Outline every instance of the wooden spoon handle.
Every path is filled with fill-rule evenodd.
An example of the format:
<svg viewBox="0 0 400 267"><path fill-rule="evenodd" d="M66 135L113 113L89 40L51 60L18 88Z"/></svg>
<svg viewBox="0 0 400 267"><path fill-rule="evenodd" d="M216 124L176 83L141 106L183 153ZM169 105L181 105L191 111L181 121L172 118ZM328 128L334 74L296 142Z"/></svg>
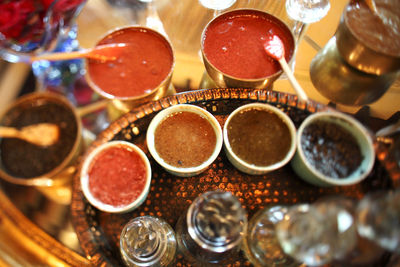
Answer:
<svg viewBox="0 0 400 267"><path fill-rule="evenodd" d="M299 98L305 101L309 100L306 94L300 85L297 80L294 76L291 69L290 68L284 58L280 58L279 61L281 65L281 66L284 71L297 94Z"/></svg>
<svg viewBox="0 0 400 267"><path fill-rule="evenodd" d="M374 0L365 0L366 3L370 10L376 14L378 13L375 2Z"/></svg>
<svg viewBox="0 0 400 267"><path fill-rule="evenodd" d="M16 129L11 127L8 127L0 126L0 137L18 137L20 136L20 132Z"/></svg>
<svg viewBox="0 0 400 267"><path fill-rule="evenodd" d="M82 58L88 55L92 51L88 50L84 49L84 50L68 52L50 53L40 55L36 56L33 56L31 59L32 62L40 60L57 61L64 60L68 60L73 59Z"/></svg>

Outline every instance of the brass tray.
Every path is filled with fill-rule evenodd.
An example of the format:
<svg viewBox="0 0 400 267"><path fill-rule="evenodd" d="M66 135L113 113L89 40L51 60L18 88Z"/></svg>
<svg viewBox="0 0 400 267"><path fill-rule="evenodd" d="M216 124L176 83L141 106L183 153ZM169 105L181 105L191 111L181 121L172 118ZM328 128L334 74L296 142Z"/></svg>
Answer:
<svg viewBox="0 0 400 267"><path fill-rule="evenodd" d="M86 154L101 144L113 140L125 140L135 143L146 153L150 160L153 173L151 187L147 200L137 209L127 214L111 214L102 212L91 206L85 198L80 188L79 174L74 177L72 201L71 208L73 224L83 251L95 266L101 266L105 265L114 266L122 265L119 249L119 236L124 225L131 219L138 216L151 215L164 218L173 228L176 224L178 217L184 213L192 201L200 194L207 191L219 189L229 191L236 195L245 206L247 210L249 218L257 211L269 205L279 204L290 204L300 202L312 202L323 196L341 194L359 199L366 193L374 190L392 188L393 182L385 167L377 160L373 170L369 177L361 183L353 186L324 188L316 187L306 183L296 176L289 165L268 174L259 176L247 175L238 171L230 164L223 150L212 166L203 173L194 177L184 178L176 177L166 172L151 158L145 142L146 130L152 118L161 110L173 105L184 103L194 104L205 108L216 116L222 127L226 118L233 110L242 105L253 102L262 102L274 105L286 112L292 119L296 127L310 114L319 111L331 109L327 106L313 101L304 102L298 101L297 96L273 91L246 89L211 89L207 90L197 90L166 97L158 101L148 103L135 109L116 120L108 128L102 132L87 150ZM250 265L241 254L239 259L233 266ZM187 265L182 256L178 254L175 266L183 266Z"/></svg>

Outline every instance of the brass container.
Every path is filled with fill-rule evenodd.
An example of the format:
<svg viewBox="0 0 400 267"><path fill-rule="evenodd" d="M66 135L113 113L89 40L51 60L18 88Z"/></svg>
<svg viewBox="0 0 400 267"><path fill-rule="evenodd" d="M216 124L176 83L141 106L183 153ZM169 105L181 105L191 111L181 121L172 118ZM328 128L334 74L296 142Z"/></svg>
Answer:
<svg viewBox="0 0 400 267"><path fill-rule="evenodd" d="M101 87L94 83L87 70L85 76L86 80L91 88L100 95L106 99L110 100L108 107L107 107L110 119L113 120L126 113L135 107L147 102L157 100L163 97L167 94L168 90L171 90L172 85L171 81L175 64L175 57L172 45L170 41L164 36L158 32L154 30L147 27L139 26L130 26L128 27L118 28L111 31L104 35L100 40L102 40L107 36L114 32L123 30L127 28L133 28L142 29L146 31L152 32L161 37L169 47L171 51L172 59L172 63L171 68L168 74L162 82L148 93L137 96L129 97L122 97L114 96L103 91ZM88 70L88 63L85 59L85 69Z"/></svg>
<svg viewBox="0 0 400 267"><path fill-rule="evenodd" d="M229 75L221 71L210 62L204 52L204 46L205 34L210 24L217 20L222 16L227 16L234 15L240 12L247 12L258 13L263 16L267 17L273 21L278 25L284 29L291 38L292 42L293 51L295 51L295 45L294 38L293 34L286 24L278 18L266 12L254 9L237 9L232 11L226 12L214 18L207 24L202 33L201 38L201 52L203 61L206 71L208 75L214 82L217 87L222 88L250 88L267 89L272 90L272 86L273 82L279 78L283 71L281 70L269 76L255 79L245 79ZM289 64L293 61L294 55L292 55L288 63ZM204 84L204 81L201 83Z"/></svg>
<svg viewBox="0 0 400 267"><path fill-rule="evenodd" d="M353 67L363 72L371 74L380 75L386 74L400 70L400 53L397 51L397 56L383 53L375 48L369 46L357 37L352 27L349 23L347 7L341 17L341 19L335 34L338 51L346 62ZM360 16L371 13L367 6L360 2L360 8L358 11ZM386 42L392 42L389 38ZM379 32L375 32L375 34L380 34ZM385 15L383 12L382 16ZM363 26L357 25L359 27Z"/></svg>
<svg viewBox="0 0 400 267"><path fill-rule="evenodd" d="M64 159L55 167L48 172L36 177L24 178L26 177L16 177L10 174L4 169L3 162L0 163L0 177L5 180L11 183L28 186L38 186L42 187L57 186L65 184L71 180L76 171L75 163L82 150L83 145L82 130L82 125L80 117L79 117L75 108L65 97L54 93L46 92L36 92L23 96L18 99L8 107L0 118L0 124L4 126L9 126L4 124L5 118L6 115L13 110L20 108L26 108L38 106L44 103L53 103L65 107L73 116L77 127L72 147Z"/></svg>
<svg viewBox="0 0 400 267"><path fill-rule="evenodd" d="M377 100L388 90L391 85L397 78L397 74L393 72L387 74L377 75L366 73L354 68L345 61L341 56L336 45L337 44L336 37L332 37L323 49L318 52L311 62L310 69L310 75L312 83L321 94L334 102L346 105L354 106L369 104Z"/></svg>

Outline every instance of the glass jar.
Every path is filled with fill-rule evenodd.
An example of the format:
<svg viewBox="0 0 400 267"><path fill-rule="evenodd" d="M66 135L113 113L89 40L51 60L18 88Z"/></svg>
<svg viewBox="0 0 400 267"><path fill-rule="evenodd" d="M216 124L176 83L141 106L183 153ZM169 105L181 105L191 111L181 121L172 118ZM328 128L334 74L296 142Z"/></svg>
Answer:
<svg viewBox="0 0 400 267"><path fill-rule="evenodd" d="M120 242L120 252L124 263L128 266L171 266L175 258L176 252L176 243L175 234L171 226L162 219L151 216L141 216L133 219L126 224L121 233Z"/></svg>
<svg viewBox="0 0 400 267"><path fill-rule="evenodd" d="M209 265L216 264L220 265L234 260L238 256L243 234L247 224L247 220L246 213L238 199L229 192L215 191L211 191L203 194L196 198L190 206L187 213L180 217L177 223L176 229L178 248L185 258L191 263L195 265Z"/></svg>

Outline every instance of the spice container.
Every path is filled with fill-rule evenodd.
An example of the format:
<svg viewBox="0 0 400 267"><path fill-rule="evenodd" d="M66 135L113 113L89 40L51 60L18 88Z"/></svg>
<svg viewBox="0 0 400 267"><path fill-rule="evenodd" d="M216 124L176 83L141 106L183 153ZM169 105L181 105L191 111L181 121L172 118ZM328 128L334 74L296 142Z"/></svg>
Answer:
<svg viewBox="0 0 400 267"><path fill-rule="evenodd" d="M350 1L344 10L335 35L336 39L337 48L344 61L353 67L363 72L376 75L381 75L395 72L400 70L400 19L399 21L400 11L398 1L374 0L378 13L374 13L368 6L365 1Z"/></svg>
<svg viewBox="0 0 400 267"><path fill-rule="evenodd" d="M268 104L256 103L241 106L232 112L227 119L225 123L223 132L224 136L224 147L229 161L238 169L243 172L254 175L263 174L277 169L288 163L295 153L296 147L296 129L289 116L277 108Z"/></svg>
<svg viewBox="0 0 400 267"><path fill-rule="evenodd" d="M341 186L355 184L367 177L373 167L375 159L375 152L371 135L365 127L355 119L348 115L338 112L319 112L311 115L305 119L298 129L297 138L297 151L291 162L293 169L301 178L310 183L319 186Z"/></svg>
<svg viewBox="0 0 400 267"><path fill-rule="evenodd" d="M106 212L115 213L127 212L136 208L141 205L146 198L149 191L151 180L151 167L146 155L140 148L133 144L125 141L112 141L103 144L91 151L84 161L80 175L81 187L85 196L92 205L101 210Z"/></svg>
<svg viewBox="0 0 400 267"><path fill-rule="evenodd" d="M169 224L163 220L163 219L151 216L141 216L133 219L126 224L123 229L120 236L120 252L124 263L128 266L153 266L157 267L166 266L171 266L175 258L176 250L176 244L175 233Z"/></svg>
<svg viewBox="0 0 400 267"><path fill-rule="evenodd" d="M162 111L155 116L148 127L146 139L148 148L150 153L155 160L159 164L169 172L175 175L184 177L197 175L205 170L218 156L223 142L221 126L214 116L206 110L197 106L184 104L180 104L168 108Z"/></svg>
<svg viewBox="0 0 400 267"><path fill-rule="evenodd" d="M267 56L263 44L270 34L277 35L283 42L285 49L285 57L288 62L292 60L295 48L295 44L293 34L283 21L269 13L254 9L237 9L235 10L226 12L216 17L208 23L203 32L201 38L201 48L202 56L206 71L217 87L222 88L270 88L275 80L282 74L282 70L278 62Z"/></svg>
<svg viewBox="0 0 400 267"><path fill-rule="evenodd" d="M118 28L108 33L99 40L96 45L104 45L116 43L124 44L124 48L116 49L110 56L114 57L114 60L108 60L90 59L86 60L86 78L91 88L105 98L111 100L108 109L110 116L116 118L132 109L134 107L146 102L159 99L165 96L171 84L171 80L175 62L173 50L171 43L161 34L154 30L146 27L136 26L130 26L128 27Z"/></svg>
<svg viewBox="0 0 400 267"><path fill-rule="evenodd" d="M76 170L74 164L82 148L82 127L80 118L77 114L75 109L64 96L47 92L35 92L19 98L7 108L1 118L0 124L3 126L14 127L18 129L23 127L41 123L48 123L57 125L59 129L59 138L55 144L48 146L38 146L16 138L0 138L0 153L1 157L0 172L0 176L7 181L16 184L34 186L51 186L64 184L71 179Z"/></svg>
<svg viewBox="0 0 400 267"><path fill-rule="evenodd" d="M243 208L239 200L229 192L217 191L210 191L201 195L194 200L185 214L179 218L176 227L177 242L179 250L190 263L205 266L215 265L220 266L229 262L233 262L238 255L243 235L247 225L247 221L246 212Z"/></svg>

